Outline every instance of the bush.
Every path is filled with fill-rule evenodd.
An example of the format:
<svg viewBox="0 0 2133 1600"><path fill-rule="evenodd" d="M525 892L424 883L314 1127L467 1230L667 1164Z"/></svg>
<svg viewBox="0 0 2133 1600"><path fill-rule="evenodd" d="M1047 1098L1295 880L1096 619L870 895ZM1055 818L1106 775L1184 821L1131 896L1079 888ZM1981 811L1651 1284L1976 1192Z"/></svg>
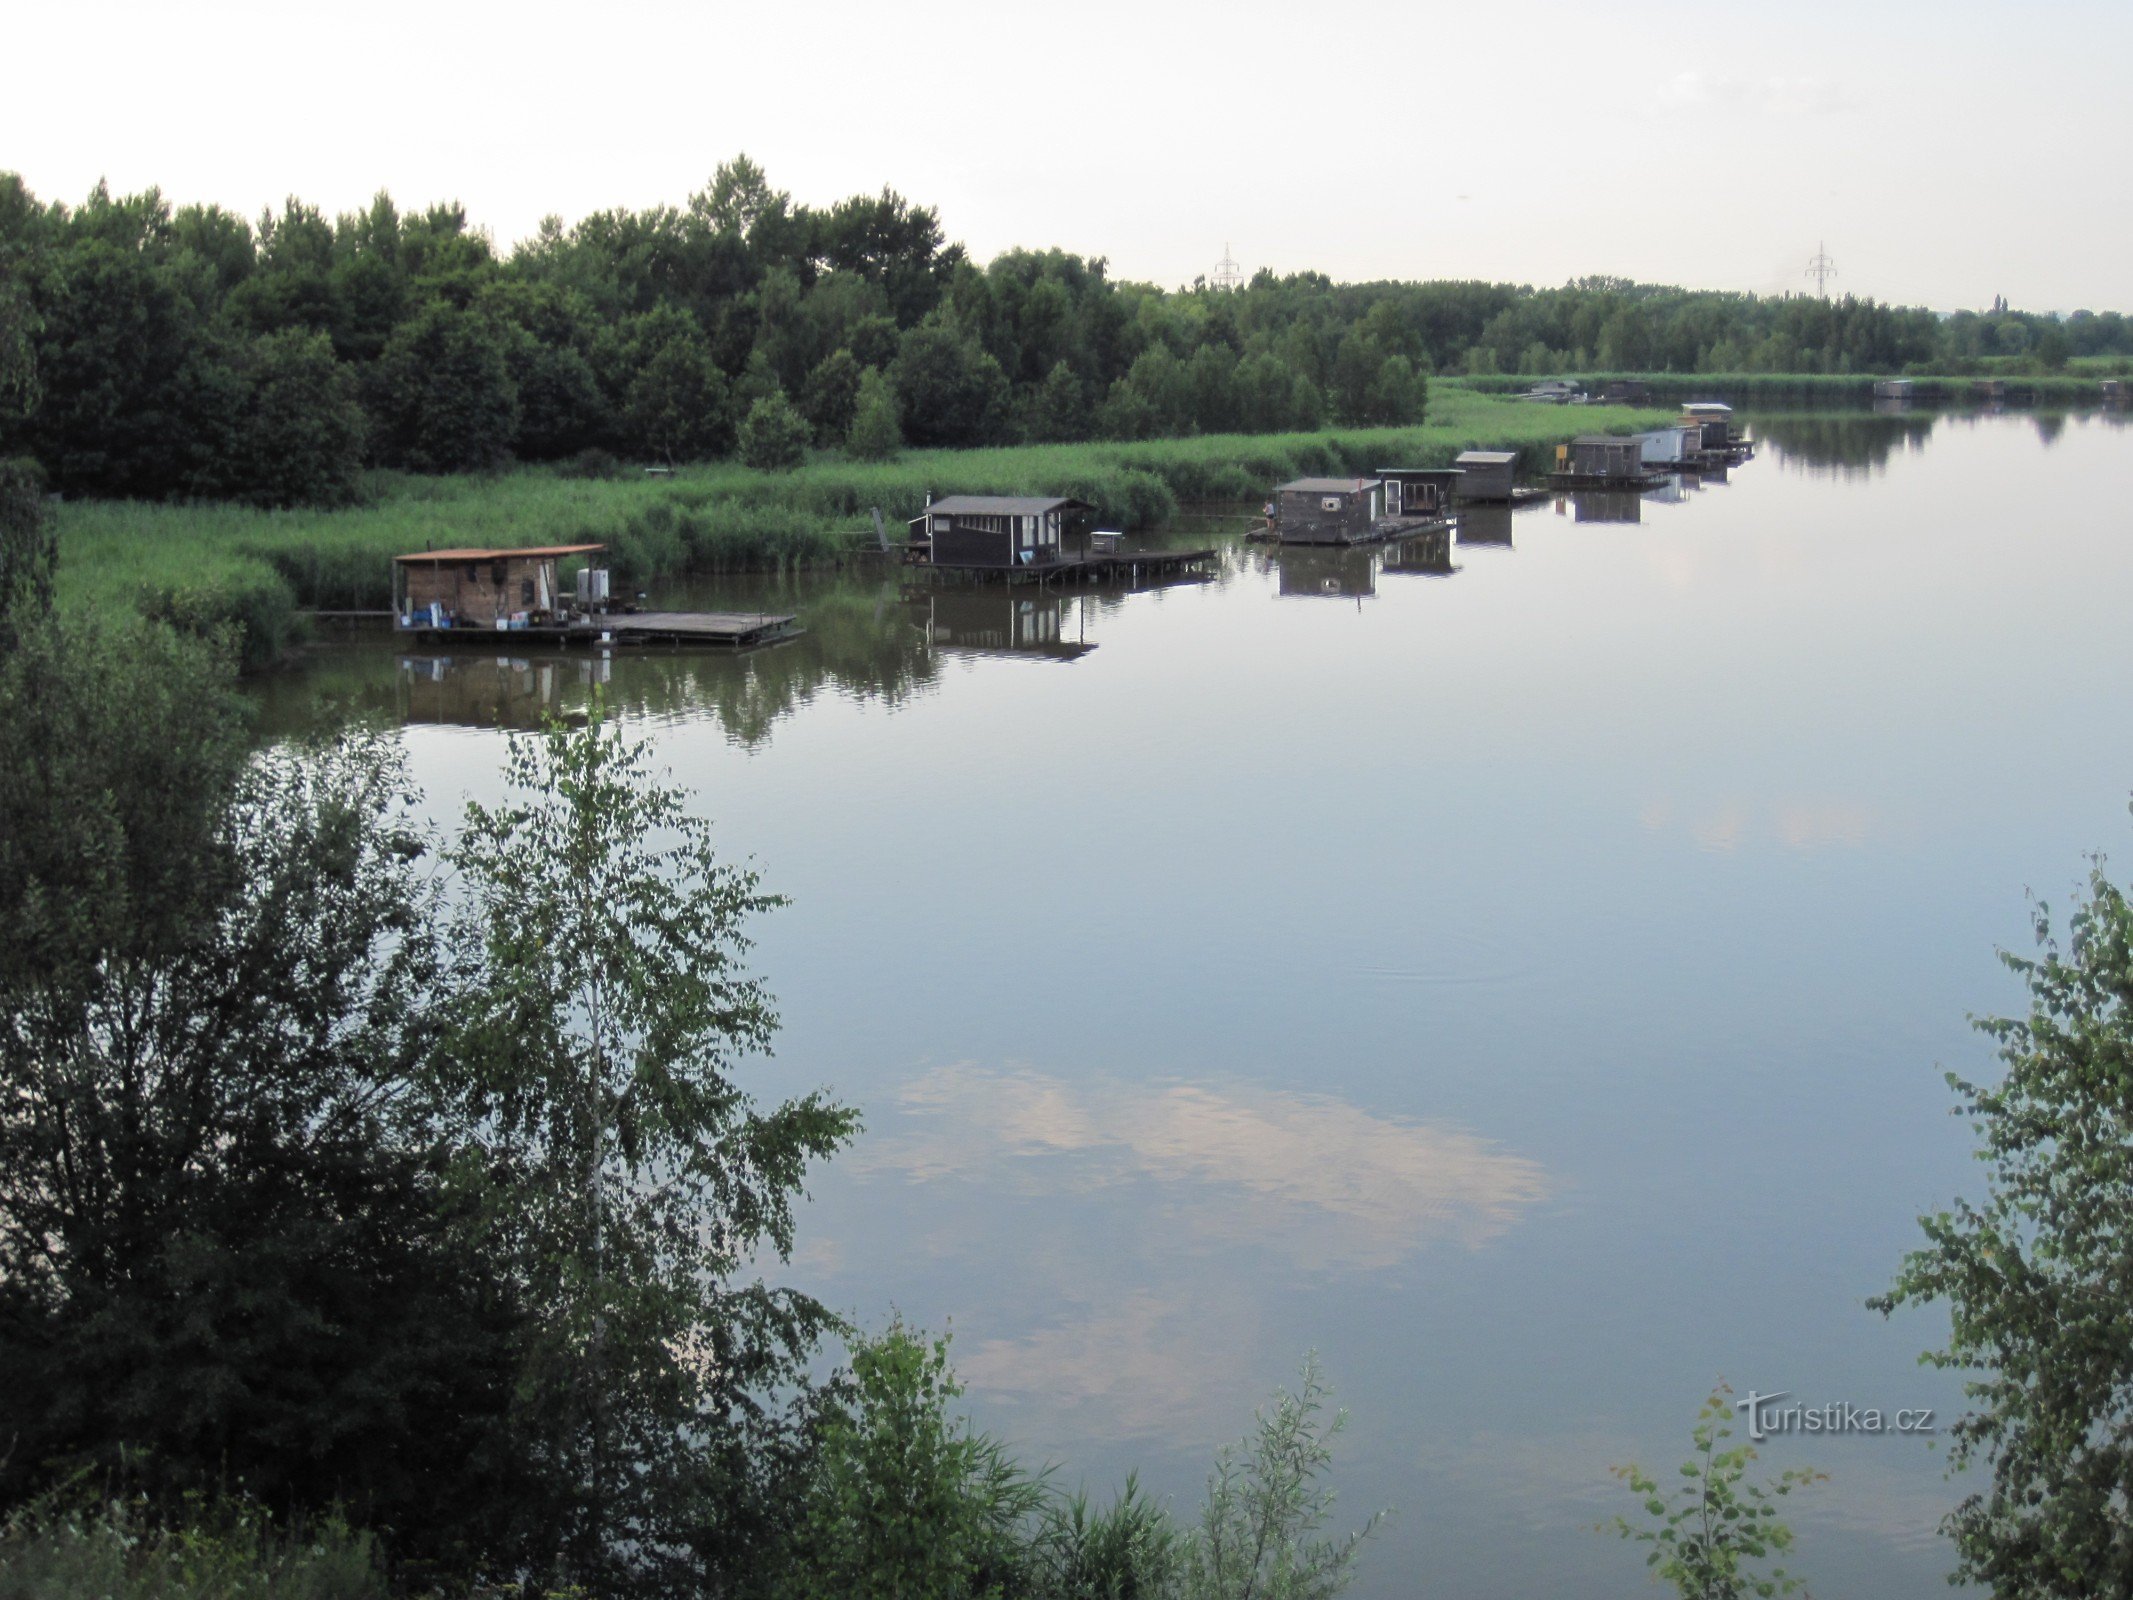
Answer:
<svg viewBox="0 0 2133 1600"><path fill-rule="evenodd" d="M298 1538L276 1531L256 1508L239 1504L207 1511L195 1505L194 1521L176 1526L159 1525L138 1508L119 1503L61 1512L46 1504L15 1513L0 1529L0 1600L383 1600L388 1592L371 1538L334 1519Z"/></svg>
<svg viewBox="0 0 2133 1600"><path fill-rule="evenodd" d="M149 587L141 596L139 611L149 619L166 622L180 632L205 638L227 630L235 634L242 664L249 670L269 665L285 654L300 630L295 600L289 584L276 572L262 569L238 569L197 584L168 584Z"/></svg>
<svg viewBox="0 0 2133 1600"><path fill-rule="evenodd" d="M587 480L608 480L620 476L621 464L614 452L595 446L583 449L558 467L559 474L567 478Z"/></svg>
<svg viewBox="0 0 2133 1600"><path fill-rule="evenodd" d="M788 471L803 464L810 435L809 425L781 391L776 391L754 402L743 421L739 433L739 449L743 463L758 470Z"/></svg>

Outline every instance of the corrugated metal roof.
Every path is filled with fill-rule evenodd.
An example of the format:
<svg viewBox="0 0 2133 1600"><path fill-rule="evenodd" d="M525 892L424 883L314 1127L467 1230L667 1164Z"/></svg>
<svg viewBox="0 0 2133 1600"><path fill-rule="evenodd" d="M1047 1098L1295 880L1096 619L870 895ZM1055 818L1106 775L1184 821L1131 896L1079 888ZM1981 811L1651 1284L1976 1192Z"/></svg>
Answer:
<svg viewBox="0 0 2133 1600"><path fill-rule="evenodd" d="M553 558L604 551L604 544L588 543L584 544L499 548L473 547L439 549L403 554L394 558L397 562L410 563L454 561L478 561L517 558L534 559Z"/></svg>
<svg viewBox="0 0 2133 1600"><path fill-rule="evenodd" d="M1684 414L1699 415L1730 415L1733 408L1723 403L1715 402L1690 402L1682 407Z"/></svg>
<svg viewBox="0 0 2133 1600"><path fill-rule="evenodd" d="M1495 451L1474 450L1464 452L1456 458L1459 463L1472 463L1480 465L1501 465L1515 463L1518 457L1516 451Z"/></svg>
<svg viewBox="0 0 2133 1600"><path fill-rule="evenodd" d="M1382 477L1425 475L1460 475L1464 469L1456 467L1432 468L1396 467L1373 469Z"/></svg>
<svg viewBox="0 0 2133 1600"><path fill-rule="evenodd" d="M934 501L922 515L1001 515L1025 516L1040 515L1056 509L1070 507L1093 509L1084 502L1071 498L953 495Z"/></svg>
<svg viewBox="0 0 2133 1600"><path fill-rule="evenodd" d="M1275 492L1324 493L1357 493L1376 486L1378 479L1341 479L1325 477L1306 477L1275 486Z"/></svg>

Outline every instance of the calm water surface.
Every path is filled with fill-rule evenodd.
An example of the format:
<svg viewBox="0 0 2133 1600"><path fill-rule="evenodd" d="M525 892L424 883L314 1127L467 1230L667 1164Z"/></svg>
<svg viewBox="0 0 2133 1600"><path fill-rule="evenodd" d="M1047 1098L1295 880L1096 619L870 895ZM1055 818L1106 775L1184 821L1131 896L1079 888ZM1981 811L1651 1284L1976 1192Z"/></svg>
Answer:
<svg viewBox="0 0 2133 1600"><path fill-rule="evenodd" d="M950 1326L979 1421L1103 1489L1132 1467L1189 1513L1213 1449L1315 1347L1354 1418L1336 1473L1345 1514L1397 1508L1365 1564L1362 1595L1648 1595L1641 1557L1590 1530L1629 1501L1606 1469L1631 1458L1669 1470L1713 1381L1855 1406L1955 1406L1955 1384L1914 1364L1940 1320L1867 1313L1927 1210L1977 1182L1939 1072L1990 1069L1964 1015L2017 1003L1993 949L2026 941L2025 888L2063 903L2089 848L2126 850L2133 771L2133 434L2121 417L1750 417L1766 446L1726 483L1651 497L1597 496L1475 520L1451 551L1298 558L1232 543L1217 582L1107 599L905 598L870 581L703 593L704 603L798 605L809 637L748 661L658 655L615 662L609 694L791 906L758 930L786 1028L754 1085L766 1097L826 1082L866 1109L865 1139L817 1177L792 1278L861 1318ZM311 670L263 690L289 720L319 691L394 710L439 817L496 790L503 725L585 698L584 658L408 657L381 640L323 650ZM1818 1465L1832 1480L1796 1505L1800 1569L1824 1595L1940 1596L1948 1558L1934 1525L1962 1490L1917 1440L1773 1440L1766 1465Z"/></svg>

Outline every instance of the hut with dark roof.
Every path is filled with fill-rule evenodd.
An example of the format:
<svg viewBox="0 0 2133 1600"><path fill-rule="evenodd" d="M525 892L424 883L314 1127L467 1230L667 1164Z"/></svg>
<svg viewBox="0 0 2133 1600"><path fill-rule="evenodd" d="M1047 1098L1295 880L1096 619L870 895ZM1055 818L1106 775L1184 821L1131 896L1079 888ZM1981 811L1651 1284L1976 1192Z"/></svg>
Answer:
<svg viewBox="0 0 2133 1600"><path fill-rule="evenodd" d="M1074 518L1094 508L1074 498L955 495L932 502L910 525L913 550L923 547L935 567L1006 571L1035 570L1065 565L1080 558L1072 547Z"/></svg>
<svg viewBox="0 0 2133 1600"><path fill-rule="evenodd" d="M1385 489L1380 479L1309 477L1278 485L1274 491L1275 531L1283 544L1345 545L1369 540L1385 513Z"/></svg>
<svg viewBox="0 0 2133 1600"><path fill-rule="evenodd" d="M1454 465L1462 471L1458 492L1461 499L1479 502L1507 502L1513 498L1515 472L1518 455L1513 451L1469 450L1457 457Z"/></svg>

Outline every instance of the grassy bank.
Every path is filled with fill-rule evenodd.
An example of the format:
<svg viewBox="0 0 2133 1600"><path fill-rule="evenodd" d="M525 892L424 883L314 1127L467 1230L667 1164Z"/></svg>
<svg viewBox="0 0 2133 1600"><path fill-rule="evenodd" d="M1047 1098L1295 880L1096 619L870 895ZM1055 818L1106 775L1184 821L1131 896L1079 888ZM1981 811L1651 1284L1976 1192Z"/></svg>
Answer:
<svg viewBox="0 0 2133 1600"><path fill-rule="evenodd" d="M1611 380L1624 379L1647 383L1655 399L1713 398L1732 401L1803 401L1829 404L1870 402L1876 382L1900 376L1912 381L1916 400L1960 404L1976 399L1975 386L1984 378L2004 381L2009 396L2050 403L2093 405L2101 401L2101 379L2119 374L2119 365L2111 361L2075 362L2065 373L2046 375L2025 373L2014 363L1982 363L1976 375L1891 373L1857 374L1585 372L1535 375L1479 375L1435 381L1488 395L1513 395L1547 379L1561 379L1593 389Z"/></svg>
<svg viewBox="0 0 2133 1600"><path fill-rule="evenodd" d="M378 609L388 605L390 556L427 547L604 542L624 581L641 582L671 573L782 570L837 562L872 541L870 509L879 506L895 537L931 492L1072 494L1096 506L1101 525L1141 531L1168 521L1181 502L1255 499L1281 479L1305 474L1365 472L1386 465L1442 465L1467 447L1517 448L1535 470L1553 444L1575 432L1650 426L1664 414L1615 408L1544 409L1458 387L1434 393L1427 422L1409 427L907 453L895 461L868 465L825 454L792 472L769 473L725 462L685 468L670 478L581 479L534 467L490 477L374 474L368 504L346 510L269 512L216 503L79 502L59 507L62 599L102 609L134 608L193 627L233 621L245 631L247 660L263 663L287 648L302 609Z"/></svg>

